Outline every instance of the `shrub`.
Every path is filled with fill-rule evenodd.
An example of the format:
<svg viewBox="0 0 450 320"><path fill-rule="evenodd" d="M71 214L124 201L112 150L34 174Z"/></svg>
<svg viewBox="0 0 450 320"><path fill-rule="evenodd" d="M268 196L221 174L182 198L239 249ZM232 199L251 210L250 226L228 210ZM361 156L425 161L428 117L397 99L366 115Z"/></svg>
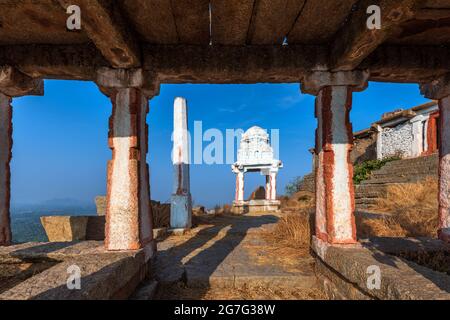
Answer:
<svg viewBox="0 0 450 320"><path fill-rule="evenodd" d="M285 190L285 194L289 197L296 193L298 190L299 186L303 179L303 177L299 176L300 177L296 177L293 179L286 185Z"/></svg>
<svg viewBox="0 0 450 320"><path fill-rule="evenodd" d="M363 162L360 164L354 166L354 173L353 180L355 184L359 184L363 181L369 179L373 171L381 169L385 164L391 161L397 160L401 159L398 157L391 157L380 160L370 160Z"/></svg>
<svg viewBox="0 0 450 320"><path fill-rule="evenodd" d="M281 217L270 234L271 240L275 242L279 245L283 245L296 248L305 248L309 246L311 238L311 231L313 224L311 220L313 216L311 208L307 208Z"/></svg>

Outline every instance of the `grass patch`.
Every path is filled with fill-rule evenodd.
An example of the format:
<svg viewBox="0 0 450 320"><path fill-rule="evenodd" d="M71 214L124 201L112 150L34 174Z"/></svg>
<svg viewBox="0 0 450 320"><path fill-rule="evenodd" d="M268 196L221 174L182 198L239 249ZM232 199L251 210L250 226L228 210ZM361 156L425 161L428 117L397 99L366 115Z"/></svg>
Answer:
<svg viewBox="0 0 450 320"><path fill-rule="evenodd" d="M436 231L438 226L438 202L437 198L438 190L438 182L432 178L427 179L416 183L402 184L389 186L387 190L387 197L383 199L379 199L374 208L376 211L388 213L385 217L377 219L365 219L360 217L357 219L358 231L361 237L379 236L394 237L437 237Z"/></svg>

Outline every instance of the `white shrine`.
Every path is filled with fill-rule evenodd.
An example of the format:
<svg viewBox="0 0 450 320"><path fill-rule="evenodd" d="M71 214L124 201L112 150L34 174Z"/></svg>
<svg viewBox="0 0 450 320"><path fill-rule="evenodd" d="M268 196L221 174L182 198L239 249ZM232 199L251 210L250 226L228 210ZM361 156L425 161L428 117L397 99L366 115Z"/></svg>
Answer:
<svg viewBox="0 0 450 320"><path fill-rule="evenodd" d="M265 130L257 126L253 126L245 132L242 136L240 143L236 162L232 166L232 170L236 175L236 186L235 199L233 203L233 212L238 213L273 211L279 210L280 202L276 197L276 182L278 171L283 166L281 161L274 158L274 153L269 141L269 135ZM259 172L266 177L266 195L264 200L244 200L244 176L246 172Z"/></svg>

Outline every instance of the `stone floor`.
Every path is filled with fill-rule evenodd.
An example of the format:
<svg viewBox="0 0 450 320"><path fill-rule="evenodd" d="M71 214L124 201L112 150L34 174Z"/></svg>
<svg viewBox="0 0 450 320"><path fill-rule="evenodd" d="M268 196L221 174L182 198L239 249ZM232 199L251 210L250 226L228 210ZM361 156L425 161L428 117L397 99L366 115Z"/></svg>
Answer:
<svg viewBox="0 0 450 320"><path fill-rule="evenodd" d="M5 247L0 247L0 300L25 300L32 299L43 300L116 299L127 298L132 294L136 287L146 275L146 262L148 258L148 251L144 249L131 252L106 252L102 242L90 241L73 243L27 243ZM79 290L69 289L67 285L70 275L74 275L73 265L79 269L81 278Z"/></svg>
<svg viewBox="0 0 450 320"><path fill-rule="evenodd" d="M254 213L243 216L219 216L202 219L198 227L183 235L170 235L158 243L158 253L152 271L154 277L158 283L158 291L155 298L165 299L312 299L324 297L318 288L314 271L314 260L307 251L296 250L292 249L288 254L281 253L276 246L267 242L264 236L277 221L279 217L275 214L260 214Z"/></svg>

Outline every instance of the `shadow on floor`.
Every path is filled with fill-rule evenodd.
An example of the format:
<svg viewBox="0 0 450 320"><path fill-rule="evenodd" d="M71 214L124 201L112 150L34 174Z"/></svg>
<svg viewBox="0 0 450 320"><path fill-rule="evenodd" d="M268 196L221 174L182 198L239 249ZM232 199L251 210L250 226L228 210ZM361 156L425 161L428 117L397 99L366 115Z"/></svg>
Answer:
<svg viewBox="0 0 450 320"><path fill-rule="evenodd" d="M412 269L433 283L439 288L445 292L450 293L450 245L444 243L439 240L430 238L396 238L381 237L372 239L364 246L372 252L372 256L379 262L398 269L398 262L406 263Z"/></svg>
<svg viewBox="0 0 450 320"><path fill-rule="evenodd" d="M153 272L160 284L158 298L167 299L167 295L160 291L169 290L169 287L181 281L194 287L193 294L189 299L201 299L205 294L210 286L209 278L217 271L219 267L222 268L227 257L234 253L235 249L241 244L248 234L250 229L259 228L265 225L269 225L277 222L279 218L273 215L265 215L261 216L226 216L218 217L211 221L214 225L201 230L191 238L186 241L167 248L160 248L154 268Z"/></svg>

